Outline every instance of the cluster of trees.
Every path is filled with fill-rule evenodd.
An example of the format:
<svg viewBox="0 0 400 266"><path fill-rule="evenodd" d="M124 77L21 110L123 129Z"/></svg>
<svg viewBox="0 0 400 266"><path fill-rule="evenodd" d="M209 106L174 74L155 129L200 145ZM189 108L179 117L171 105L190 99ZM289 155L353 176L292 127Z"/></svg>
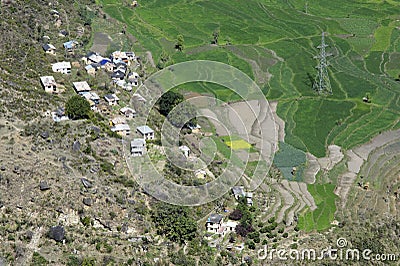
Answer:
<svg viewBox="0 0 400 266"><path fill-rule="evenodd" d="M171 205L166 203L160 202L154 208L151 213L151 217L156 229L157 229L157 234L163 235L170 240L174 242L181 243L192 240L196 237L197 233L197 226L196 222L189 214L189 208L180 206Z"/></svg>
<svg viewBox="0 0 400 266"><path fill-rule="evenodd" d="M253 224L254 218L253 213L255 208L247 206L247 202L245 197L241 197L239 200L239 203L237 207L229 216L230 219L234 220L239 221L239 223L236 228L236 233L241 236L245 237L250 233L254 231Z"/></svg>

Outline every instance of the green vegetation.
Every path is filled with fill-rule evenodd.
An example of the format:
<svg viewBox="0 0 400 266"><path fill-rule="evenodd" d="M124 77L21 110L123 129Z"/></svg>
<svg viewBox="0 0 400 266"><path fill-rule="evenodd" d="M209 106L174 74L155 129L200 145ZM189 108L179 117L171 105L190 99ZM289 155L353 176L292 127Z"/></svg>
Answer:
<svg viewBox="0 0 400 266"><path fill-rule="evenodd" d="M225 0L214 2L206 1L182 2L157 0L143 3L133 11L121 2L113 0L100 0L109 15L128 25L127 30L136 36L145 49L151 51L157 62L162 54L165 62L165 51L173 62L201 59L214 60L230 64L245 72L258 83L269 100L279 100L278 113L287 123L286 132L286 141L296 148L310 152L319 157L325 156L327 145L333 143L350 148L369 139L379 133L378 126L366 126L365 118L371 115L371 108L375 109L374 114L380 128L386 130L395 126L399 112L399 85L387 76L380 76L386 72L395 78L400 72L395 62L399 34L393 28L397 25L394 16L399 3L391 1L353 3L343 0L333 3L326 1L322 4L309 3L307 15L304 11L304 3L295 1L285 2L271 2L251 0L244 3ZM329 69L334 95L323 98L314 94L311 87L315 73L316 61L312 58L317 52L316 48L319 44L322 30L327 32L328 52L334 54L329 59ZM184 90L211 94L225 101L234 101L240 99L226 88L208 84L196 83L182 86ZM368 91L373 101L370 106L360 108L362 99ZM347 128L354 128L354 135L349 135ZM348 138L344 139L340 130L345 130ZM355 131L359 126L364 129Z"/></svg>
<svg viewBox="0 0 400 266"><path fill-rule="evenodd" d="M80 119L87 118L89 117L90 109L90 105L88 101L82 97L78 95L73 95L67 102L65 106L65 113L72 119Z"/></svg>
<svg viewBox="0 0 400 266"><path fill-rule="evenodd" d="M305 167L306 161L306 154L301 150L297 149L290 145L280 141L279 146L279 150L274 157L274 163L279 169L282 173L285 178L289 180L293 180L300 181L302 180L302 173ZM292 170L295 166L295 171Z"/></svg>
<svg viewBox="0 0 400 266"><path fill-rule="evenodd" d="M43 266L48 265L48 261L42 256L37 252L34 252L32 258L31 265L34 266Z"/></svg>
<svg viewBox="0 0 400 266"><path fill-rule="evenodd" d="M316 210L303 213L299 218L298 224L299 228L306 231L310 231L314 230L321 231L327 229L331 226L330 224L334 219L334 215L336 211L336 207L335 203L337 196L333 192L335 188L335 184L312 184L308 186L308 190L313 197L317 206Z"/></svg>
<svg viewBox="0 0 400 266"><path fill-rule="evenodd" d="M184 99L182 95L173 91L168 91L162 95L158 101L158 104L160 113L164 115L165 116L167 116L173 108L183 101Z"/></svg>
<svg viewBox="0 0 400 266"><path fill-rule="evenodd" d="M163 235L171 241L183 243L183 242L192 240L196 237L197 225L195 220L189 216L189 211L188 207L177 206L164 203L160 202L155 207L151 214L152 220L159 235Z"/></svg>

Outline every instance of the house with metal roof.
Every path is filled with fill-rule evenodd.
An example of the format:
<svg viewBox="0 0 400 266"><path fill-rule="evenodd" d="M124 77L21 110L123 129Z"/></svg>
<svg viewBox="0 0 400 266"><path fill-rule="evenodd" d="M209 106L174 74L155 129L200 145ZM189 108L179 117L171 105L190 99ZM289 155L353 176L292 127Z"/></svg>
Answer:
<svg viewBox="0 0 400 266"><path fill-rule="evenodd" d="M73 86L76 92L76 93L87 92L91 91L91 89L89 85L86 81L83 81L79 82L73 82Z"/></svg>
<svg viewBox="0 0 400 266"><path fill-rule="evenodd" d="M110 106L112 105L116 105L118 104L120 99L115 95L117 94L106 94L104 97L104 98L106 101Z"/></svg>
<svg viewBox="0 0 400 266"><path fill-rule="evenodd" d="M154 138L154 130L149 127L146 124L145 126L141 126L137 127L137 132L141 135L143 139L148 140L153 140Z"/></svg>
<svg viewBox="0 0 400 266"><path fill-rule="evenodd" d="M57 54L56 53L56 48L51 44L45 44L43 45L42 46L43 50L47 53L53 55Z"/></svg>
<svg viewBox="0 0 400 266"><path fill-rule="evenodd" d="M223 221L223 216L219 214L211 214L208 218L206 222L206 226L207 232L209 232L216 233L221 232Z"/></svg>

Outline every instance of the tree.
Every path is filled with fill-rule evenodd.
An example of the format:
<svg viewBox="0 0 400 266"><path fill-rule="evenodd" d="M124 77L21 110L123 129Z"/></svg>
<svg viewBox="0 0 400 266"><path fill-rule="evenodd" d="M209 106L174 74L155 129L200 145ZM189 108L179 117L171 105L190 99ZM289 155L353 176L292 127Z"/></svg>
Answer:
<svg viewBox="0 0 400 266"><path fill-rule="evenodd" d="M173 108L184 100L183 96L180 94L172 91L168 91L162 95L158 101L158 104L160 113L164 115L165 116L167 116Z"/></svg>
<svg viewBox="0 0 400 266"><path fill-rule="evenodd" d="M220 31L218 30L220 29L215 29L212 35L213 37L212 45L213 44L219 45L218 44L218 40Z"/></svg>
<svg viewBox="0 0 400 266"><path fill-rule="evenodd" d="M183 35L179 34L178 36L177 34L177 40L175 46L176 49L180 51L182 51L184 47L184 40Z"/></svg>
<svg viewBox="0 0 400 266"><path fill-rule="evenodd" d="M175 242L182 243L185 241L191 240L196 237L197 227L196 221L189 215L189 207L184 207L172 205L165 203L159 203L153 210L151 216L152 220L155 225L157 229L157 234L161 235L165 235L168 239Z"/></svg>
<svg viewBox="0 0 400 266"><path fill-rule="evenodd" d="M88 101L82 97L78 95L73 95L67 102L65 107L65 111L66 115L70 117L72 119L79 119L88 118L89 116L90 110L90 105Z"/></svg>

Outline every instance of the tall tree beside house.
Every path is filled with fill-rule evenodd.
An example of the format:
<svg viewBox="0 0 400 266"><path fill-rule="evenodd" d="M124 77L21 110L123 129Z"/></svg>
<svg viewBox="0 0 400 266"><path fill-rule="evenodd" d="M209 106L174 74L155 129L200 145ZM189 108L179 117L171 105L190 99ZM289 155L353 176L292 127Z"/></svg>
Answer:
<svg viewBox="0 0 400 266"><path fill-rule="evenodd" d="M68 117L72 119L81 119L88 118L89 116L90 111L91 111L89 102L85 99L82 97L78 95L73 95L67 102L65 108L65 112Z"/></svg>
<svg viewBox="0 0 400 266"><path fill-rule="evenodd" d="M167 117L171 124L179 128L185 125L196 125L197 122L195 117L197 113L196 108L191 104L187 102L184 102L184 98L182 94L171 91L168 91L159 98L158 103L160 113ZM178 108L172 111L178 104L182 104Z"/></svg>
<svg viewBox="0 0 400 266"><path fill-rule="evenodd" d="M182 51L184 47L184 40L183 35L179 34L178 36L177 34L177 39L176 41L175 48L180 51Z"/></svg>

